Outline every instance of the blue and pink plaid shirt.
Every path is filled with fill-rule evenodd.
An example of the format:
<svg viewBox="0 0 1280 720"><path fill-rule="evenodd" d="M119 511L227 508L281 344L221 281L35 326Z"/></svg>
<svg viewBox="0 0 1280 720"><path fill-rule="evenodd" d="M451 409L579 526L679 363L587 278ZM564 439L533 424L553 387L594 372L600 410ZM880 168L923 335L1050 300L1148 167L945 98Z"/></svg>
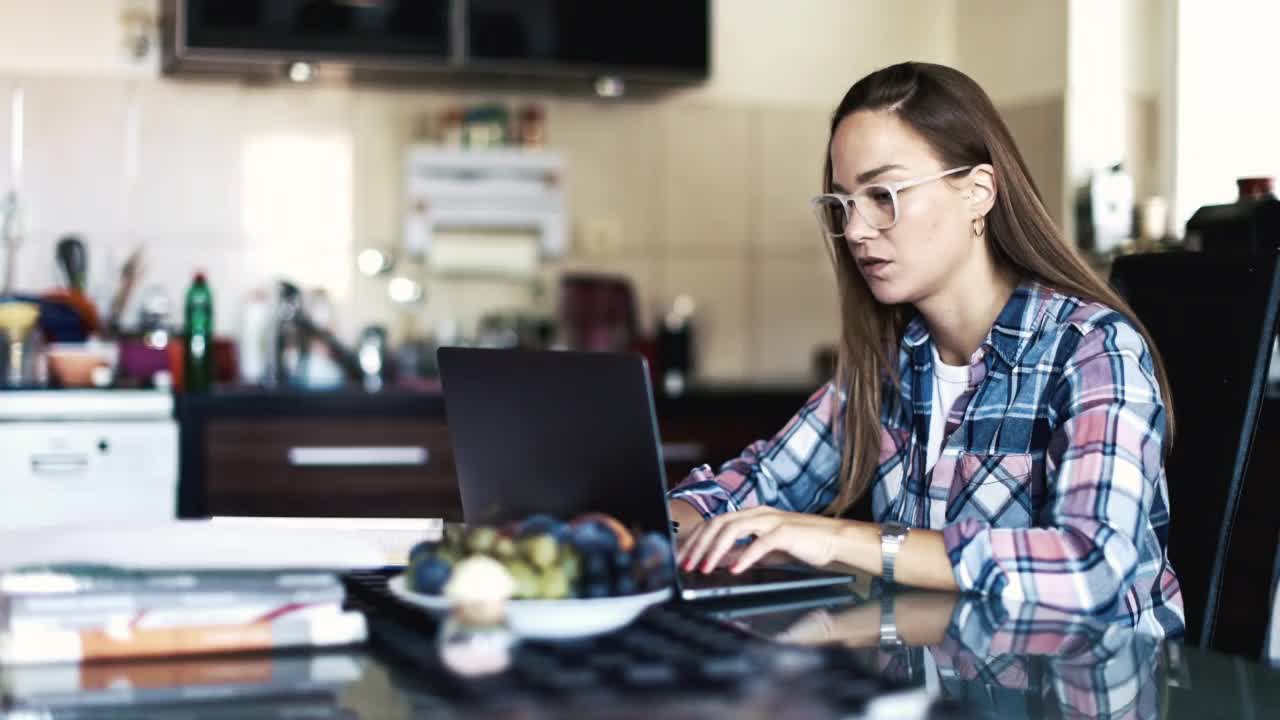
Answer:
<svg viewBox="0 0 1280 720"><path fill-rule="evenodd" d="M881 413L882 435L878 469L871 490L876 522L896 519L914 527L942 530L959 589L1127 622L1142 632L1180 634L1184 624L1181 592L1167 555L1169 504L1163 461L1166 412L1148 349L1140 333L1118 312L1027 281L1015 291L970 361L970 386L949 411L941 454L931 471L925 469L933 391L932 340L919 316L906 327L898 353L899 384L887 383ZM829 382L770 440L757 441L715 473L707 465L696 469L670 495L693 504L705 517L763 504L795 512L821 512L837 494L846 395Z"/></svg>

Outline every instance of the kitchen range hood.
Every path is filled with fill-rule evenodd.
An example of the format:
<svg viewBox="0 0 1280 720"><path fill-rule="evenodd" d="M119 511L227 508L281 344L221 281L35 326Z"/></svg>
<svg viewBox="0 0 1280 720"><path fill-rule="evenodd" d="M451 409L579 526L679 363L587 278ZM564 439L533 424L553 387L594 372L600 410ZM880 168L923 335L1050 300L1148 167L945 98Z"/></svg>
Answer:
<svg viewBox="0 0 1280 720"><path fill-rule="evenodd" d="M647 0L643 2L602 2L598 0L165 0L163 7L163 70L168 76L230 76L262 81L295 81L327 80L496 87L594 93L603 96L668 89L705 81L710 68L710 0Z"/></svg>

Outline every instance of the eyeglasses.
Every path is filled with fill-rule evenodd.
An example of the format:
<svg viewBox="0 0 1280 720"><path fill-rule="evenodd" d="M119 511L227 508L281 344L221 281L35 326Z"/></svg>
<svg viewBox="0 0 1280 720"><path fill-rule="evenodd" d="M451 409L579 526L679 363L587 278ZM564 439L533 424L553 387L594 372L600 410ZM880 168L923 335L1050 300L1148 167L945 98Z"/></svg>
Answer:
<svg viewBox="0 0 1280 720"><path fill-rule="evenodd" d="M824 232L832 238L843 238L854 208L871 227L880 230L891 228L898 220L898 192L960 172L968 170L973 166L963 166L944 171L930 176L883 184L871 184L856 190L853 194L827 193L814 197L810 202Z"/></svg>

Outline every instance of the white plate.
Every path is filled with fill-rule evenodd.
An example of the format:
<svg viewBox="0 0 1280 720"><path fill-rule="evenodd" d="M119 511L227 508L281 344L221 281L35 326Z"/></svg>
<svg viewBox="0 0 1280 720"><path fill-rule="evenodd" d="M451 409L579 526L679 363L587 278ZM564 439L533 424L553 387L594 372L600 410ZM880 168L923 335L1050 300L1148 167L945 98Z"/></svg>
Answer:
<svg viewBox="0 0 1280 720"><path fill-rule="evenodd" d="M671 595L671 588L646 593L604 598L554 600L511 600L507 607L507 622L512 631L523 637L535 639L562 639L594 635L618 629L630 623L646 609L669 599ZM389 580L389 588L394 596L407 603L436 612L448 611L452 603L442 596L422 594L408 590L404 574Z"/></svg>

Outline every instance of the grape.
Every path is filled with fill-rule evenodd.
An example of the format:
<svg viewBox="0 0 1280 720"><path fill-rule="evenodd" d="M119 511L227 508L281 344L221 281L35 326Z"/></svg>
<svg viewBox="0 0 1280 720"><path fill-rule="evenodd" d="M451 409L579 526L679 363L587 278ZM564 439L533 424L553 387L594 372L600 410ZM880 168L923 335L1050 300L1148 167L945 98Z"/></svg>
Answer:
<svg viewBox="0 0 1280 720"><path fill-rule="evenodd" d="M514 559L517 555L517 548L515 543L510 537L500 536L495 542L492 549L492 553L494 557L500 560L507 560Z"/></svg>
<svg viewBox="0 0 1280 720"><path fill-rule="evenodd" d="M528 537L521 541L521 548L526 558L537 568L544 571L556 564L558 555L558 544L553 536L546 534L541 534Z"/></svg>
<svg viewBox="0 0 1280 720"><path fill-rule="evenodd" d="M515 583L514 597L523 599L536 598L540 593L540 584L536 571L528 564L519 560L508 561L505 566Z"/></svg>
<svg viewBox="0 0 1280 720"><path fill-rule="evenodd" d="M611 571L613 595L628 595L635 593L636 583L633 573L633 559L631 553L619 549L613 554Z"/></svg>
<svg viewBox="0 0 1280 720"><path fill-rule="evenodd" d="M441 544L436 541L430 540L424 540L414 545L410 550L408 556L409 563L412 563L421 557L433 554Z"/></svg>
<svg viewBox="0 0 1280 720"><path fill-rule="evenodd" d="M583 597L607 597L610 593L610 555L599 551L582 554L582 565L581 588Z"/></svg>
<svg viewBox="0 0 1280 720"><path fill-rule="evenodd" d="M605 526L595 522L587 522L574 527L571 532L570 537L571 544L585 555L592 552L601 552L612 553L618 549L618 543L617 536Z"/></svg>
<svg viewBox="0 0 1280 720"><path fill-rule="evenodd" d="M410 566L410 582L412 589L420 593L436 595L441 593L451 574L452 570L450 564L434 556L424 556Z"/></svg>
<svg viewBox="0 0 1280 720"><path fill-rule="evenodd" d="M451 565L456 563L465 558L466 554L465 549L460 546L456 547L452 546L439 546L433 556Z"/></svg>
<svg viewBox="0 0 1280 720"><path fill-rule="evenodd" d="M461 548L465 545L466 531L463 526L455 524L446 524L443 534L443 545L452 548Z"/></svg>
<svg viewBox="0 0 1280 720"><path fill-rule="evenodd" d="M480 526L472 529L467 533L466 544L467 550L476 554L486 554L490 553L498 539L498 534L495 528L484 526Z"/></svg>
<svg viewBox="0 0 1280 720"><path fill-rule="evenodd" d="M523 537L540 534L550 534L559 541L565 540L569 529L567 524L548 514L537 514L529 517L519 524L517 537Z"/></svg>
<svg viewBox="0 0 1280 720"><path fill-rule="evenodd" d="M539 597L546 599L561 599L569 597L570 583L563 573L557 568L552 568L543 572L539 578L540 590Z"/></svg>
<svg viewBox="0 0 1280 720"><path fill-rule="evenodd" d="M674 559L669 537L662 533L650 532L641 537L636 547L633 558L634 568L633 575L636 579L638 587L643 590L655 590L671 585L674 579Z"/></svg>
<svg viewBox="0 0 1280 720"><path fill-rule="evenodd" d="M567 546L562 546L561 551L559 567L566 577L572 583L578 581L582 575L580 557L577 551L571 547Z"/></svg>
<svg viewBox="0 0 1280 720"><path fill-rule="evenodd" d="M638 586L636 578L631 573L619 576L614 578L613 589L613 594L617 596L622 596L636 594Z"/></svg>

